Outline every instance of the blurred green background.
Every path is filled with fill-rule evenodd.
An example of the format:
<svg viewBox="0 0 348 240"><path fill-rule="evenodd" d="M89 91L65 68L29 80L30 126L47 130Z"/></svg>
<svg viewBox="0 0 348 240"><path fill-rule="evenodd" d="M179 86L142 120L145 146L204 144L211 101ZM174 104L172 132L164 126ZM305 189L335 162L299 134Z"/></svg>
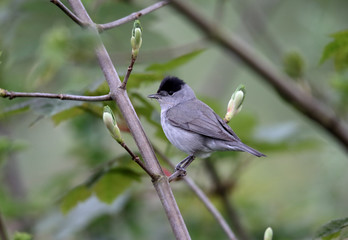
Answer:
<svg viewBox="0 0 348 240"><path fill-rule="evenodd" d="M266 154L267 158L257 159L244 153L216 153L208 160L196 159L187 172L203 189L229 222L233 222L210 175L209 168L213 165L226 191L228 202L249 239L262 239L264 230L269 226L274 229L276 239L311 239L318 228L328 221L348 216L347 168L348 164L346 152L327 132L298 112L283 100L263 81L243 63L207 40L198 30L169 5L140 18L143 29L143 42L128 88L130 97L151 140L176 164L186 156L172 147L164 137L159 125L159 105L146 99L147 95L155 92L163 75L175 75L187 82L195 91L198 97L209 105L222 117L225 113L225 107L235 88L241 83L246 86L247 93L242 112L229 123L242 141ZM66 215L61 212L62 203L75 187L83 186L111 161L117 166L123 165L139 174L140 170L134 165L121 147L110 137L101 120L103 103L88 103L41 99L0 99L0 209L11 236L17 231L30 233L37 239L174 239L162 207L149 178L142 174L141 181L132 181L108 204L97 193L77 197ZM277 0L255 1L196 0L191 3L209 19L219 21L220 25L249 45L266 61L282 72L292 77L297 84L307 90L338 112L343 119L347 119L348 80L345 68L330 60L319 63L326 45L332 41L330 34L347 29L347 16L348 2L343 0L281 1ZM48 1L1 0L0 5L0 88L13 91L85 94L107 94L104 78L94 55L93 47L95 43L93 35L77 26L55 6ZM225 235L206 209L183 182L172 183L176 198L192 238L197 239L226 239ZM102 33L102 39L120 76L126 73L131 54L130 39L133 22ZM95 23L110 22L151 5L154 1L99 1L85 0L84 4ZM126 131L123 135L127 144L136 152L134 141ZM120 124L125 126L116 106L108 102L113 108ZM123 177L110 186L123 186Z"/></svg>

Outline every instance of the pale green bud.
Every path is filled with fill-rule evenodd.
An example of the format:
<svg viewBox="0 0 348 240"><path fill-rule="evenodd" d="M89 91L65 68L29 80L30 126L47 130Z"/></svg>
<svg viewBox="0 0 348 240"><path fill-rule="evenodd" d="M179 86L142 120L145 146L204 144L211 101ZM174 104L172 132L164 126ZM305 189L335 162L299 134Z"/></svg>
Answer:
<svg viewBox="0 0 348 240"><path fill-rule="evenodd" d="M235 91L232 95L230 101L228 102L227 111L224 119L227 123L228 122L236 115L240 112L242 108L242 104L244 100L245 96L245 89L244 85L239 85Z"/></svg>
<svg viewBox="0 0 348 240"><path fill-rule="evenodd" d="M264 235L264 240L272 240L273 236L273 232L272 228L268 227L265 232Z"/></svg>
<svg viewBox="0 0 348 240"><path fill-rule="evenodd" d="M123 143L123 138L122 140L121 134L116 121L113 113L110 107L109 106L105 106L104 108L103 117L104 124L105 124L111 135L119 144Z"/></svg>
<svg viewBox="0 0 348 240"><path fill-rule="evenodd" d="M8 92L4 89L0 88L0 97L5 97L6 96L6 92Z"/></svg>
<svg viewBox="0 0 348 240"><path fill-rule="evenodd" d="M139 20L135 20L134 23L132 31L131 43L132 49L132 53L133 57L137 57L139 50L142 44L142 28Z"/></svg>

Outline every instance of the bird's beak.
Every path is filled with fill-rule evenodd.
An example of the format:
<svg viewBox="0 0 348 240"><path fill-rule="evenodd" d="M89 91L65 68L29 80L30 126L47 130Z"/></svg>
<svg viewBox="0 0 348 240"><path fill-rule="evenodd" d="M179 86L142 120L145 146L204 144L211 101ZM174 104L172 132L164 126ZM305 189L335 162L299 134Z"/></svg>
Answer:
<svg viewBox="0 0 348 240"><path fill-rule="evenodd" d="M150 94L152 95L148 95L148 98L159 99L159 94Z"/></svg>

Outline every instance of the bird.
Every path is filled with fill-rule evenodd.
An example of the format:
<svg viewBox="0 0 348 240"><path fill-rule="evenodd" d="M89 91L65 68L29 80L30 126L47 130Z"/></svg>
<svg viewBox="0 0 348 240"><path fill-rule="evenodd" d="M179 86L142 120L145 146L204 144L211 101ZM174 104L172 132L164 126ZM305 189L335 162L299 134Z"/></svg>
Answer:
<svg viewBox="0 0 348 240"><path fill-rule="evenodd" d="M167 76L161 82L157 92L148 96L148 98L156 99L159 102L161 110L161 126L168 140L177 148L189 155L185 159L178 163L175 168L175 172L169 177L169 181L186 176L186 169L193 161L197 157L202 158L206 158L216 151L238 151L247 152L258 157L267 156L262 153L254 149L243 143L227 123L219 116L207 105L198 99L191 87L182 80L177 77L171 76Z"/></svg>

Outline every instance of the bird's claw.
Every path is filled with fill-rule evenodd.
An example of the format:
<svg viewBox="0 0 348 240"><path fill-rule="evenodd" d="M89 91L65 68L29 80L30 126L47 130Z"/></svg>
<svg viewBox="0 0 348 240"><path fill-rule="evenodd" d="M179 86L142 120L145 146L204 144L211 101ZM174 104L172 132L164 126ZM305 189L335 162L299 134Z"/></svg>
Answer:
<svg viewBox="0 0 348 240"><path fill-rule="evenodd" d="M184 168L180 167L176 167L175 170L175 172L168 178L169 182L173 181L174 180L180 179L186 176L187 174L186 170Z"/></svg>

